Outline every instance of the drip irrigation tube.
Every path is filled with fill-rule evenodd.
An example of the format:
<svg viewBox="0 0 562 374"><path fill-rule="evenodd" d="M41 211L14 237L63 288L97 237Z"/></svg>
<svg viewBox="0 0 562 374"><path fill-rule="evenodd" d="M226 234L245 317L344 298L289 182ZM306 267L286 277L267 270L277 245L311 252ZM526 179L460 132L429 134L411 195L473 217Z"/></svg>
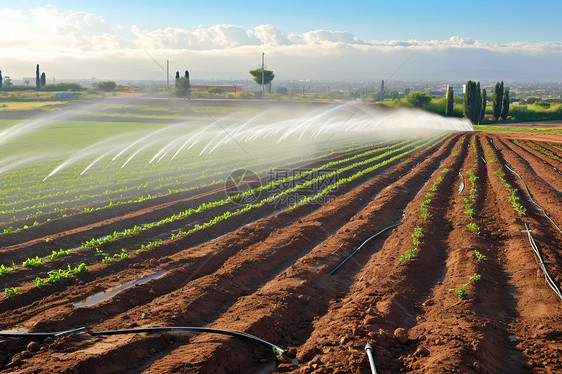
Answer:
<svg viewBox="0 0 562 374"><path fill-rule="evenodd" d="M562 229L551 219L543 208L539 204L534 201L526 184L523 180L521 176L511 168L509 163L505 160L505 165L508 170L517 176L523 185L526 191L528 198L535 206L539 211L543 213L543 214L559 232L562 234Z"/></svg>
<svg viewBox="0 0 562 374"><path fill-rule="evenodd" d="M367 343L364 349L365 349L366 353L368 357L371 370L372 374L377 374L377 371L375 365L373 353L373 347L369 344L371 343Z"/></svg>
<svg viewBox="0 0 562 374"><path fill-rule="evenodd" d="M286 353L286 350L281 347L249 334L240 332L210 328L196 327L152 327L150 328L139 328L118 330L102 331L96 332L92 331L85 332L92 336L112 335L142 333L157 333L175 331L182 331L204 333L210 333L227 335L251 341L265 346L271 349L275 356L279 357ZM0 331L0 337L35 338L45 338L49 337L58 338L68 335L81 332L88 330L84 327L58 332L34 333L11 332L5 331Z"/></svg>
<svg viewBox="0 0 562 374"><path fill-rule="evenodd" d="M338 265L332 270L329 273L329 275L332 275L342 266L354 255L368 242L379 235L390 229L394 228L403 224L406 220L405 214L403 214L403 219L398 223L387 227L370 237L366 240L353 252L347 257Z"/></svg>
<svg viewBox="0 0 562 374"><path fill-rule="evenodd" d="M459 195L463 190L465 186L464 179L464 178L460 171L459 174L461 177L461 183L459 187L458 191Z"/></svg>
<svg viewBox="0 0 562 374"><path fill-rule="evenodd" d="M527 231L529 241L539 261L539 265L543 272L545 276L546 281L551 288L562 301L562 293L555 282L554 282L546 269L546 267L539 250L535 242L527 223L524 223L525 227Z"/></svg>

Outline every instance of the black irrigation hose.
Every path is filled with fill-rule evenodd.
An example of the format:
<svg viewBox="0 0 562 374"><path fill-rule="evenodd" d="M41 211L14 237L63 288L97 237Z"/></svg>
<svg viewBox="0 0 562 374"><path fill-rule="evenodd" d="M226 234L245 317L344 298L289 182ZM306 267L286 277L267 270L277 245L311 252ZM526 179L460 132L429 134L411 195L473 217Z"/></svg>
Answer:
<svg viewBox="0 0 562 374"><path fill-rule="evenodd" d="M85 326L79 328L56 332L34 333L29 333L9 331L0 331L0 337L28 338L35 338L44 339L48 337L55 338L60 338L69 335L82 332L86 330Z"/></svg>
<svg viewBox="0 0 562 374"><path fill-rule="evenodd" d="M182 331L204 333L210 333L227 335L251 341L265 346L272 350L272 351L278 358L287 352L281 347L261 339L255 336L245 333L227 330L198 327L152 327L150 328L140 328L93 332L95 331L88 331L87 333L92 336L111 335L142 333L157 333L175 331ZM85 331L86 327L81 327L81 328L59 332L35 333L28 333L0 331L0 337L35 338L45 338L49 337L58 338L68 335Z"/></svg>
<svg viewBox="0 0 562 374"><path fill-rule="evenodd" d="M402 224L406 221L406 217L403 213L403 219L398 223L387 227L370 237L366 240L352 253L347 257L337 266L331 271L330 271L329 275L332 275L342 266L354 255L368 242L379 235L388 230L401 225Z"/></svg>
<svg viewBox="0 0 562 374"><path fill-rule="evenodd" d="M543 272L545 276L546 281L551 288L562 301L562 293L555 282L554 282L549 274L546 269L546 267L539 250L535 242L527 223L524 223L525 227L527 231L529 241L539 261L539 265Z"/></svg>

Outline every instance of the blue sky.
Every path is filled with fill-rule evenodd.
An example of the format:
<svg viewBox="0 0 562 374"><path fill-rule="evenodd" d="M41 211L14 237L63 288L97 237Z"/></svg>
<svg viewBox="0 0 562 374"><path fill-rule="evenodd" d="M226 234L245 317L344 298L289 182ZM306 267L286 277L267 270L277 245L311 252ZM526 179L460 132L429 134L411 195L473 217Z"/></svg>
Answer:
<svg viewBox="0 0 562 374"><path fill-rule="evenodd" d="M48 2L33 0L0 0L0 70L14 77L29 75L37 60L53 75L61 78L98 77L120 80L137 78L160 79L161 71L152 58L163 64L170 58L174 70L194 69L194 77L205 79L248 79L248 68L256 68L262 52L266 53L268 66L275 70L278 79L384 79L410 58L396 79L493 80L562 80L562 72L559 67L562 56L562 27L559 20L562 10L562 1L429 1L294 1L166 1L96 0L88 1L52 0Z"/></svg>
<svg viewBox="0 0 562 374"><path fill-rule="evenodd" d="M195 28L198 24L207 27L219 24L232 24L250 28L264 24L272 24L286 32L299 33L320 29L348 31L363 39L387 40L392 39L408 40L413 39L446 39L453 35L498 43L519 41L532 42L562 39L562 27L559 20L562 15L562 1L556 0L538 2L529 0L497 1L490 0L422 1L417 0L387 1L343 1L293 0L276 2L268 1L190 1L172 0L162 1L102 0L88 1L54 0L49 1L23 0L0 1L3 7L36 7L51 4L60 10L84 11L101 15L107 22L124 26L132 24L151 29L170 27Z"/></svg>

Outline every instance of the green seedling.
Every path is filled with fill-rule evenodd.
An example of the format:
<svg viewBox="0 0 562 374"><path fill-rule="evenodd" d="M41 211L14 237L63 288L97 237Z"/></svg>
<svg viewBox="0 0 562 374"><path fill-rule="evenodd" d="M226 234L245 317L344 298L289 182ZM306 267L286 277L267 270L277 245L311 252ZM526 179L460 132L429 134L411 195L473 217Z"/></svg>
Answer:
<svg viewBox="0 0 562 374"><path fill-rule="evenodd" d="M5 288L5 295L7 296L16 295L18 292L18 287L12 287L10 288Z"/></svg>
<svg viewBox="0 0 562 374"><path fill-rule="evenodd" d="M40 287L44 286L44 282L42 278L38 277L36 277L33 281L34 286L36 287Z"/></svg>
<svg viewBox="0 0 562 374"><path fill-rule="evenodd" d="M7 267L2 264L1 266L0 264L0 275L8 274L12 272L14 269L15 268Z"/></svg>
<svg viewBox="0 0 562 374"><path fill-rule="evenodd" d="M67 256L70 256L72 250L66 250L60 249L58 252L53 250L51 256L50 254L50 259L51 261L55 259Z"/></svg>
<svg viewBox="0 0 562 374"><path fill-rule="evenodd" d="M24 267L35 267L42 266L43 264L42 259L37 256L34 258L29 258L24 261L22 265Z"/></svg>
<svg viewBox="0 0 562 374"><path fill-rule="evenodd" d="M413 248L415 249L407 250L400 258L400 262L403 263L411 259L416 256L417 252L417 248Z"/></svg>
<svg viewBox="0 0 562 374"><path fill-rule="evenodd" d="M482 260L486 260L486 256L481 253L477 250L474 250L475 257L476 257L478 261Z"/></svg>
<svg viewBox="0 0 562 374"><path fill-rule="evenodd" d="M472 223L467 224L467 228L472 232L479 232L479 228L475 223L471 222Z"/></svg>
<svg viewBox="0 0 562 374"><path fill-rule="evenodd" d="M470 283L478 281L481 277L481 275L479 274L474 274L474 275L470 277L468 281L464 285L460 287L455 290L456 293L458 298L461 299L465 296L467 287Z"/></svg>

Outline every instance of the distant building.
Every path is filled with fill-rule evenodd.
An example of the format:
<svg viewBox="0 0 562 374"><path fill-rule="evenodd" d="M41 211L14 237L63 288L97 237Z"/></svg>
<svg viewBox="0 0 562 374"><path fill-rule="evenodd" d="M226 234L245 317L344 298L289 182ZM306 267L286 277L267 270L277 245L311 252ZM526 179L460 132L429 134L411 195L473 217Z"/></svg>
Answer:
<svg viewBox="0 0 562 374"><path fill-rule="evenodd" d="M454 95L455 96L463 96L465 91L465 84L447 84L445 91L452 87Z"/></svg>
<svg viewBox="0 0 562 374"><path fill-rule="evenodd" d="M60 93L56 93L55 96L56 99L67 99L72 98L74 97L76 93L72 92L58 92Z"/></svg>
<svg viewBox="0 0 562 374"><path fill-rule="evenodd" d="M243 91L242 86L238 85L192 85L191 88L192 91L201 92L207 92L211 88L218 88L222 90L223 92L232 93L237 94L235 93L241 92Z"/></svg>

